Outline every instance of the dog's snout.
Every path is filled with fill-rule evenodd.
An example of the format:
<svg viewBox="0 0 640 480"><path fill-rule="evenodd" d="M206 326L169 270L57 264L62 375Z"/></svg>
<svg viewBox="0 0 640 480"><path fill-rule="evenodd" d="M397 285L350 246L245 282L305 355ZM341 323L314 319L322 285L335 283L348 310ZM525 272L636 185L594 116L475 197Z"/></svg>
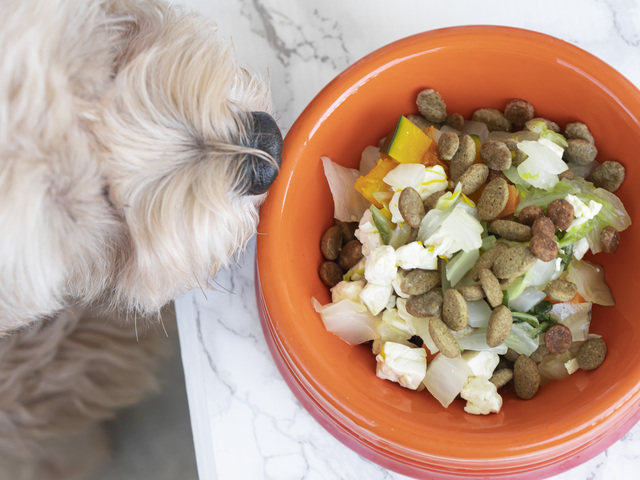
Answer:
<svg viewBox="0 0 640 480"><path fill-rule="evenodd" d="M272 116L265 112L252 112L250 116L252 147L267 153L275 162L271 161L258 155L253 155L248 158L248 185L247 194L252 195L258 195L267 191L277 176L282 160L283 139L280 130Z"/></svg>

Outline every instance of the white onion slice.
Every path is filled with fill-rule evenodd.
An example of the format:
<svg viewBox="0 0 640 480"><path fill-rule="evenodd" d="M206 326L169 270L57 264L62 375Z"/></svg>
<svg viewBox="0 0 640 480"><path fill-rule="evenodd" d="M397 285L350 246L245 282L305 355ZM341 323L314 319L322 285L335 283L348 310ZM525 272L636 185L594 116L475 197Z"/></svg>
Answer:
<svg viewBox="0 0 640 480"><path fill-rule="evenodd" d="M462 390L469 376L473 374L472 370L467 363L459 356L452 358L448 358L440 353L428 366L426 375L423 383L431 394L443 405L446 409Z"/></svg>
<svg viewBox="0 0 640 480"><path fill-rule="evenodd" d="M320 315L325 326L328 331L333 333L346 342L352 345L360 344L380 337L380 318L370 314L366 306L351 300L345 299L335 303L330 303L324 306L320 304L318 300L312 297L312 303L314 308Z"/></svg>
<svg viewBox="0 0 640 480"><path fill-rule="evenodd" d="M334 205L334 218L346 222L359 221L366 210L369 208L370 204L354 187L355 182L360 176L359 170L347 168L337 164L327 157L323 156L322 159L325 175L333 197Z"/></svg>
<svg viewBox="0 0 640 480"><path fill-rule="evenodd" d="M605 279L605 272L602 266L587 261L574 259L569 265L567 279L576 284L579 293L585 300L606 306L611 306L615 305L615 301Z"/></svg>

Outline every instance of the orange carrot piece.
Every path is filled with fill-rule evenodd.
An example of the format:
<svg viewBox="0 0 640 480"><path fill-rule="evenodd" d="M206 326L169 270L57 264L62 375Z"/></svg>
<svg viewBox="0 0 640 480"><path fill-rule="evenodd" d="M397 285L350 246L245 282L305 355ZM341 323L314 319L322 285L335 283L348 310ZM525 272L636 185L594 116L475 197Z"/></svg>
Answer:
<svg viewBox="0 0 640 480"><path fill-rule="evenodd" d="M576 293L576 294L574 297L569 303L576 304L578 304L586 302L586 300L579 294L581 293Z"/></svg>
<svg viewBox="0 0 640 480"><path fill-rule="evenodd" d="M508 187L509 197L506 206L497 218L501 218L505 217L514 213L518 205L520 200L520 196L517 188L513 185L509 184Z"/></svg>

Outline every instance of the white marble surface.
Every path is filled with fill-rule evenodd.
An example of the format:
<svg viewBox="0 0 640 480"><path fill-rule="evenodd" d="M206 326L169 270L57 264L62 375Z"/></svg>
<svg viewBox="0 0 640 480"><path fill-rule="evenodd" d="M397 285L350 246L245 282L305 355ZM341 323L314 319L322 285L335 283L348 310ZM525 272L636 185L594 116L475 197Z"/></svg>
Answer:
<svg viewBox="0 0 640 480"><path fill-rule="evenodd" d="M460 0L454 2L369 0L350 1L338 0L184 0L185 4L212 17L219 24L221 35L232 39L239 63L251 69L270 76L279 124L285 133L310 100L339 72L374 49L407 35L446 26L469 24L496 24L520 27L550 34L579 46L609 63L635 84L640 87L640 0L577 0L528 2ZM176 300L178 321L200 480L223 479L309 479L399 479L407 478L367 461L330 436L299 404L282 379L268 351L259 322L254 290L255 241L233 267L217 276L218 291L193 291ZM577 467L554 478L560 480L637 478L640 461L640 423L605 452Z"/></svg>

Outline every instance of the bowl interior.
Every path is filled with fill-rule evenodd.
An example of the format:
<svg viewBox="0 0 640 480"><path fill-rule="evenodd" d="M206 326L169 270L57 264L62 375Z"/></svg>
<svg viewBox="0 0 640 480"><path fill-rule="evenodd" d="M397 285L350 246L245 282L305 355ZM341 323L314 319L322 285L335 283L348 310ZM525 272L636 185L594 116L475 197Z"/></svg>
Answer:
<svg viewBox="0 0 640 480"><path fill-rule="evenodd" d="M474 109L485 107L503 108L508 99L523 98L534 104L536 115L552 119L562 126L570 121L585 121L595 137L599 160L619 160L626 166L626 181L617 193L636 222L638 168L630 157L640 150L640 94L628 81L602 62L579 49L551 37L520 30L495 27L471 27L439 30L408 38L373 53L341 74L317 96L286 136L283 168L261 212L258 246L258 271L271 329L282 360L316 400L360 440L411 462L427 461L432 465L454 465L457 459L467 465L532 457L538 452L565 447L573 442L597 442L605 430L586 439L585 432L605 423L633 395L636 402L640 384L640 322L636 321L634 293L638 291L638 256L633 249L639 240L635 225L622 233L620 247L615 255L600 254L592 260L605 266L607 278L617 303L615 307L594 307L591 331L602 335L608 346L607 361L594 372L579 371L571 377L545 385L534 399L523 402L507 391L501 413L484 417L463 414L464 403L456 401L446 410L426 392L412 392L375 376L375 359L367 346L351 347L327 331L311 306L311 296L326 304L331 297L316 275L321 260L319 245L321 234L333 223L333 204L320 159L323 154L344 166L358 168L361 150L391 132L400 114L416 113L415 98L420 90L429 87L439 90L450 112L458 112L469 118Z"/></svg>

